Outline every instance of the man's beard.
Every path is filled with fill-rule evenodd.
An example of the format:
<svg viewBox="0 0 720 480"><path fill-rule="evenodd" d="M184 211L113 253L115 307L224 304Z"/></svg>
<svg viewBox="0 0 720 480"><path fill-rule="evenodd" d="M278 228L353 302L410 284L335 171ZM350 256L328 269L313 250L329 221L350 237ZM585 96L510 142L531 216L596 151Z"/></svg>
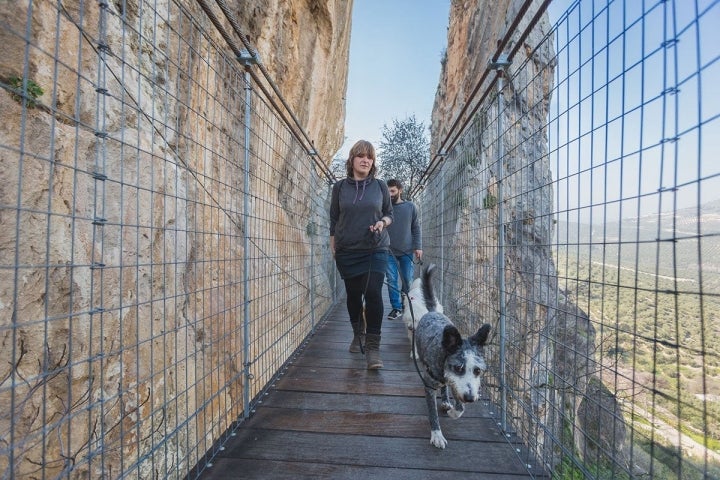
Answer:
<svg viewBox="0 0 720 480"><path fill-rule="evenodd" d="M399 196L391 196L391 200L393 204L394 204L398 203L399 199Z"/></svg>

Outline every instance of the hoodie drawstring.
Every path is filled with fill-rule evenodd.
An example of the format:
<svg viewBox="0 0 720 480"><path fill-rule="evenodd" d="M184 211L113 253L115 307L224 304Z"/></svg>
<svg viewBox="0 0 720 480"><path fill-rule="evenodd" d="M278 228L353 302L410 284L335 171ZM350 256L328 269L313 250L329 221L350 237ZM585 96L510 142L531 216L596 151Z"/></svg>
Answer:
<svg viewBox="0 0 720 480"><path fill-rule="evenodd" d="M363 187L362 192L358 199L359 187L357 182L355 182L356 190L356 195L353 204L355 204L363 199L365 191L365 188L368 181L368 179L364 179L366 180L363 180L362 185Z"/></svg>

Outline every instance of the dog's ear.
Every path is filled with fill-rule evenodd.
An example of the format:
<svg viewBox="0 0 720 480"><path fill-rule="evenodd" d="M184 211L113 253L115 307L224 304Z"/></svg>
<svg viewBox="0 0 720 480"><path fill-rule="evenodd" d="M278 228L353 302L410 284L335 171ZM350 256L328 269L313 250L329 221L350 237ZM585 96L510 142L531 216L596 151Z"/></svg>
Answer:
<svg viewBox="0 0 720 480"><path fill-rule="evenodd" d="M458 330L455 326L451 325L446 325L443 331L442 346L448 354L452 354L456 352L462 343L462 338Z"/></svg>
<svg viewBox="0 0 720 480"><path fill-rule="evenodd" d="M482 346L486 343L491 327L489 324L483 324L479 329L476 334L472 336L469 340L472 345Z"/></svg>

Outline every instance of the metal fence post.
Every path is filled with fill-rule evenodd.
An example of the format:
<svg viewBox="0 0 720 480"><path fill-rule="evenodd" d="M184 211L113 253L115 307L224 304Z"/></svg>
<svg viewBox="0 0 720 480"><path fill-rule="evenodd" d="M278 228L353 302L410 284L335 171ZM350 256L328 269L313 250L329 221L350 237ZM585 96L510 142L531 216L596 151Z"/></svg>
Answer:
<svg viewBox="0 0 720 480"><path fill-rule="evenodd" d="M444 266L445 262L444 247L444 225L445 201L444 203L445 195L445 169L443 169L445 161L443 157L443 165L440 166L440 244L439 248L440 252L440 279L439 283L440 287L440 297L443 304L447 304L447 301L444 296L444 273L445 269Z"/></svg>
<svg viewBox="0 0 720 480"><path fill-rule="evenodd" d="M314 239L317 237L315 229L315 225L313 222L312 227L310 243L310 302L311 324L311 331L315 331L315 273L314 244Z"/></svg>
<svg viewBox="0 0 720 480"><path fill-rule="evenodd" d="M507 432L507 397L506 374L506 301L505 270L505 243L504 210L504 194L503 190L504 176L504 143L502 137L504 125L503 119L504 101L502 93L504 86L504 73L510 63L506 55L502 55L495 61L490 63L490 67L497 70L498 79L497 84L497 154L498 196L497 200L498 212L498 278L499 300L499 327L500 331L499 339L501 409L501 428L503 432Z"/></svg>
<svg viewBox="0 0 720 480"><path fill-rule="evenodd" d="M250 75L248 69L256 60L247 50L243 50L237 59L245 66L244 76L245 92L245 113L244 154L243 211L243 233L244 239L243 250L244 254L243 265L243 367L244 374L243 397L243 415L245 419L249 418L250 402L250 383L252 376L250 370L251 362L249 352L250 348L249 329L250 318L249 305L250 300L249 281L249 256L248 252L250 245L249 237L250 199L250 194L249 190L250 178L249 174L250 164L251 107L252 91Z"/></svg>
<svg viewBox="0 0 720 480"><path fill-rule="evenodd" d="M107 132L107 56L110 50L107 41L107 3L100 2L98 53L98 65L96 90L95 149L95 163L92 174L94 180L93 203L91 270L90 307L89 338L103 338L105 334L104 330L105 294L104 276L105 258L106 194ZM97 351L93 351L93 343L91 340L88 357L97 359L88 363L89 392L93 392L95 386L92 379L98 377L100 386L105 384L104 349L102 341L97 342ZM98 388L99 398L95 399L100 412L96 413L91 409L88 415L89 424L88 428L92 431L93 418L105 418L105 401L103 388ZM105 422L99 422L100 430L99 435L88 446L89 451L103 451L102 441L105 437ZM100 469L105 472L106 455L99 455ZM97 320L99 324L99 333L94 333ZM91 455L88 462L91 467L93 460Z"/></svg>

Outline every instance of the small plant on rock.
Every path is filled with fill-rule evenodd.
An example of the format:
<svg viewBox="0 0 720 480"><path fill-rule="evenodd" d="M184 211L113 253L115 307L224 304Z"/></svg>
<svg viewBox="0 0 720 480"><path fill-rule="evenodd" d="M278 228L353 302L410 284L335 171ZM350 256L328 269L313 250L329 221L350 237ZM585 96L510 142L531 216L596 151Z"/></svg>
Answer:
<svg viewBox="0 0 720 480"><path fill-rule="evenodd" d="M30 79L27 79L25 89L24 86L23 78L17 76L13 76L8 79L9 85L13 90L12 98L20 103L21 103L23 98L27 98L27 105L30 109L36 106L36 100L43 95L44 91L36 82Z"/></svg>

